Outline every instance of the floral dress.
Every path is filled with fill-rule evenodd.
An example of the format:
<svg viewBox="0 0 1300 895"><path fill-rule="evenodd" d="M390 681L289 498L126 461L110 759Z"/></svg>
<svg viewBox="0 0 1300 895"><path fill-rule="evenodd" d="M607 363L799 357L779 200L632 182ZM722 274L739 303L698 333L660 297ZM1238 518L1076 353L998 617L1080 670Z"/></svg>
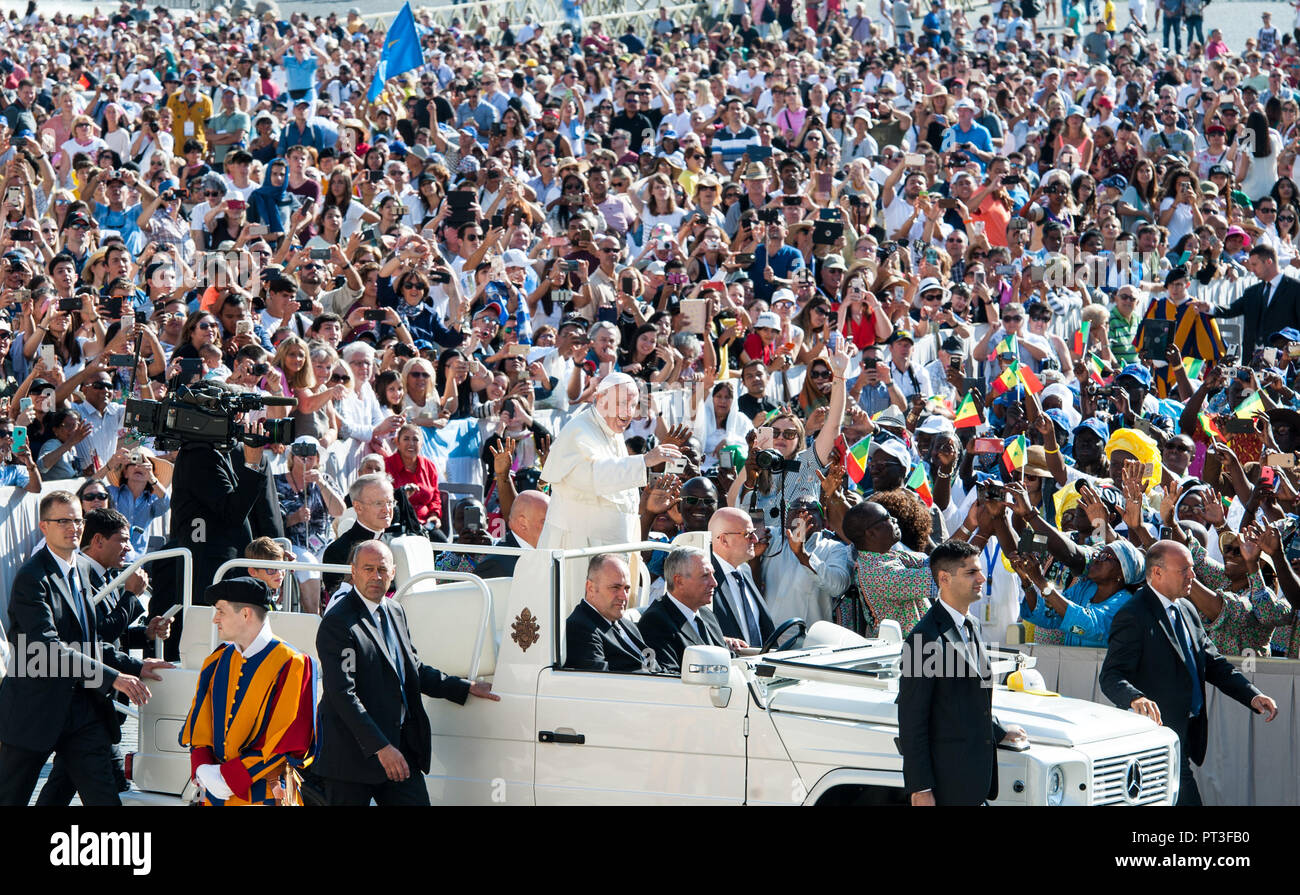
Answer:
<svg viewBox="0 0 1300 895"><path fill-rule="evenodd" d="M1202 616L1207 633L1221 654L1228 656L1249 654L1267 657L1275 628L1291 620L1292 609L1288 601L1266 586L1260 572L1250 574L1246 591L1235 592L1223 566L1208 556L1204 548L1194 538L1190 543L1196 577L1201 583L1217 591L1223 602L1223 608L1217 618L1211 621Z"/></svg>

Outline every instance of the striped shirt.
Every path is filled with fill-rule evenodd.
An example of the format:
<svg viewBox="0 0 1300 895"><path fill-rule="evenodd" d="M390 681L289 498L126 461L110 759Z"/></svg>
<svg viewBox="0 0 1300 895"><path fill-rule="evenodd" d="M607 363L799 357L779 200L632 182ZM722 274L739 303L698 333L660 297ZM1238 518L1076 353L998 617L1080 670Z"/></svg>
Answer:
<svg viewBox="0 0 1300 895"><path fill-rule="evenodd" d="M738 132L733 132L725 126L716 132L712 142L712 151L721 154L723 162L727 169L731 170L743 154L751 147L759 144L759 137L757 132L753 127L745 126Z"/></svg>
<svg viewBox="0 0 1300 895"><path fill-rule="evenodd" d="M1175 320L1171 343L1178 346L1184 358L1197 358L1209 361L1221 359L1227 352L1226 346L1215 320L1207 314L1196 313L1193 309L1191 298L1176 306L1167 298L1153 300L1145 315L1144 320ZM1155 376L1156 395L1161 398L1176 394L1176 378L1172 369L1167 366ZM1137 351L1142 351L1144 327L1140 325L1136 342Z"/></svg>

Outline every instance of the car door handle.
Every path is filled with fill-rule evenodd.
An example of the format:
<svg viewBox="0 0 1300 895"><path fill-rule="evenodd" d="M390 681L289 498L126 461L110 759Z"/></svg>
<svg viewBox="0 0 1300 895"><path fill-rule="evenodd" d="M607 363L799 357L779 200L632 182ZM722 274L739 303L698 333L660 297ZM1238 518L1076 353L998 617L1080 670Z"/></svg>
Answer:
<svg viewBox="0 0 1300 895"><path fill-rule="evenodd" d="M542 743L550 743L585 744L585 735L576 733L564 733L552 731L539 731L538 736L538 741Z"/></svg>

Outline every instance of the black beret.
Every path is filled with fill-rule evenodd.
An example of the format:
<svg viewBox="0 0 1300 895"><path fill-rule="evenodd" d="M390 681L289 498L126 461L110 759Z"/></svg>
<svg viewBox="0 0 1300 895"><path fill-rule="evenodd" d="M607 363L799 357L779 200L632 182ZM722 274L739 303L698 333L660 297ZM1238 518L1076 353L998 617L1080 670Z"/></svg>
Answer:
<svg viewBox="0 0 1300 895"><path fill-rule="evenodd" d="M220 581L207 588L204 595L208 605L213 605L222 600L233 603L242 603L260 607L267 610L274 610L276 606L272 593L269 588L263 581L250 577L236 577Z"/></svg>

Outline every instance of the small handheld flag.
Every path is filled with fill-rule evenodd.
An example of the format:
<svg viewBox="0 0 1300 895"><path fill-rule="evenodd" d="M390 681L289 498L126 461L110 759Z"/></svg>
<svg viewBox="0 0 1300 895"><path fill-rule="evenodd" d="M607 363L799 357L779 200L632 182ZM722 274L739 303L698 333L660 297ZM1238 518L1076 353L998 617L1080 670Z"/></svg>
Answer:
<svg viewBox="0 0 1300 895"><path fill-rule="evenodd" d="M1213 439L1226 442L1226 438L1214 422L1212 417L1205 413L1199 413L1198 418L1203 431L1207 436Z"/></svg>
<svg viewBox="0 0 1300 895"><path fill-rule="evenodd" d="M1099 357L1094 353L1089 353L1088 358L1088 362L1090 378L1098 384L1105 385L1104 373L1106 367Z"/></svg>
<svg viewBox="0 0 1300 895"><path fill-rule="evenodd" d="M1044 387L1042 383L1035 374L1026 366L1017 362L1013 367L1017 374L1021 383L1023 384L1028 392L1035 395L1042 391Z"/></svg>
<svg viewBox="0 0 1300 895"><path fill-rule="evenodd" d="M1183 366L1189 378L1195 379L1200 377L1205 365L1204 359L1188 357L1183 359Z"/></svg>
<svg viewBox="0 0 1300 895"><path fill-rule="evenodd" d="M845 457L845 468L846 472L854 484L860 484L866 473L867 460L870 450L872 438L869 434L849 448Z"/></svg>
<svg viewBox="0 0 1300 895"><path fill-rule="evenodd" d="M1091 321L1086 320L1082 322L1080 330L1075 333L1072 350L1075 355L1081 357L1083 356L1089 343L1089 337L1091 326Z"/></svg>
<svg viewBox="0 0 1300 895"><path fill-rule="evenodd" d="M998 378L993 381L991 388L994 396L998 396L1016 387L1019 383L1019 377L1017 376L1015 366L1011 366L1004 370Z"/></svg>
<svg viewBox="0 0 1300 895"><path fill-rule="evenodd" d="M1264 411L1265 409L1259 390L1255 390L1249 397L1242 401L1234 411L1235 417L1248 419L1253 417L1256 413Z"/></svg>
<svg viewBox="0 0 1300 895"><path fill-rule="evenodd" d="M1016 335L1012 334L1007 336L999 342L996 348L996 353L1000 354L1004 353L1019 354Z"/></svg>
<svg viewBox="0 0 1300 895"><path fill-rule="evenodd" d="M929 485L928 477L922 464L916 463L912 469L905 486L917 493L927 506L933 506L933 497Z"/></svg>
<svg viewBox="0 0 1300 895"><path fill-rule="evenodd" d="M954 423L955 428L973 428L985 423L979 411L973 392L968 391L955 414Z"/></svg>
<svg viewBox="0 0 1300 895"><path fill-rule="evenodd" d="M1023 434L1017 436L1006 444L1002 457L1003 464L1008 471L1013 473L1025 465L1027 453L1027 439Z"/></svg>

